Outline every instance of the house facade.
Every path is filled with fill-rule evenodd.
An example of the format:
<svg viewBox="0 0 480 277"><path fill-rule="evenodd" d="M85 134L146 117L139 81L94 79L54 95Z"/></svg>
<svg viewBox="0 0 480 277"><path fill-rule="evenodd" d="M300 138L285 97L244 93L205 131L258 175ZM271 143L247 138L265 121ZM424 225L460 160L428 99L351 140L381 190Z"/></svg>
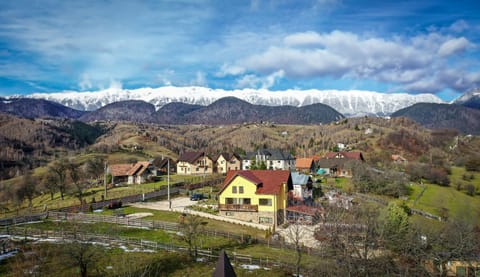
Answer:
<svg viewBox="0 0 480 277"><path fill-rule="evenodd" d="M292 172L291 175L293 187L292 195L294 200L303 201L308 200L306 199L312 200L313 196L313 182L310 176L305 174L303 174L296 172Z"/></svg>
<svg viewBox="0 0 480 277"><path fill-rule="evenodd" d="M287 170L274 171L266 170L244 170L234 171L228 171L222 188L219 193L219 212L221 216L267 225L273 227L283 223L286 216L286 211L288 203L288 194L293 188L290 172Z"/></svg>
<svg viewBox="0 0 480 277"><path fill-rule="evenodd" d="M242 160L239 155L235 154L221 153L216 159L215 166L215 170L213 170L217 173L226 174L228 171L233 170L240 170L242 165Z"/></svg>
<svg viewBox="0 0 480 277"><path fill-rule="evenodd" d="M157 176L157 170L155 166L149 161L140 161L140 162L128 164L115 164L108 166L107 171L112 177L111 183L114 184L126 183L129 184L141 184L147 182L151 176Z"/></svg>
<svg viewBox="0 0 480 277"><path fill-rule="evenodd" d="M184 152L179 158L177 162L177 175L194 175L213 174L213 166L214 164L212 159L203 152Z"/></svg>
<svg viewBox="0 0 480 277"><path fill-rule="evenodd" d="M275 149L259 149L258 151L252 152L247 153L246 158L242 163L242 170L250 170L254 162L256 166L258 166L263 163L268 170L290 170L290 171L295 169L295 158L289 153L281 150Z"/></svg>
<svg viewBox="0 0 480 277"><path fill-rule="evenodd" d="M352 170L348 167L348 162L353 161L359 161L363 162L364 160L362 152L328 152L324 157L319 160L318 164L318 168L324 171L326 175L329 175L335 177L352 177Z"/></svg>
<svg viewBox="0 0 480 277"><path fill-rule="evenodd" d="M144 162L138 162L127 172L128 178L128 184L141 184L147 182L149 177L153 176L157 176L157 171L154 165L151 163L147 161L142 161Z"/></svg>

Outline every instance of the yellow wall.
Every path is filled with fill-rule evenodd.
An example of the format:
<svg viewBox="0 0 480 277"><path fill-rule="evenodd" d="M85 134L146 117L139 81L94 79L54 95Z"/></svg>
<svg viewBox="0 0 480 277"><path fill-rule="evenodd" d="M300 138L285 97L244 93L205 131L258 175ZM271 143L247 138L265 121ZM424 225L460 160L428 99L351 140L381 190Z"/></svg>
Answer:
<svg viewBox="0 0 480 277"><path fill-rule="evenodd" d="M251 198L251 205L258 205L258 211L265 212L273 212L279 209L284 209L286 206L285 196L284 193L277 197L275 195L259 194L255 194L256 190L256 185L248 180L240 176L236 176L230 183L228 187L223 190L219 197L219 204L226 204L226 198ZM259 198L266 199L270 199L272 204L271 206L259 205ZM240 185L244 187L244 194L238 193ZM237 193L232 193L232 189L233 185L237 187ZM277 199L276 204L275 199Z"/></svg>

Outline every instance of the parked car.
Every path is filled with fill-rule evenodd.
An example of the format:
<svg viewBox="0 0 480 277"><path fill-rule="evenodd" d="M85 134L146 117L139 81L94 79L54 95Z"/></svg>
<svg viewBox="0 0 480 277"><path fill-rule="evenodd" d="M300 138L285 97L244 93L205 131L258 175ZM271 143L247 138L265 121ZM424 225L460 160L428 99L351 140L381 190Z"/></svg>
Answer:
<svg viewBox="0 0 480 277"><path fill-rule="evenodd" d="M191 195L190 200L193 201L198 201L203 199L203 197L204 199L203 194L197 193L195 193Z"/></svg>

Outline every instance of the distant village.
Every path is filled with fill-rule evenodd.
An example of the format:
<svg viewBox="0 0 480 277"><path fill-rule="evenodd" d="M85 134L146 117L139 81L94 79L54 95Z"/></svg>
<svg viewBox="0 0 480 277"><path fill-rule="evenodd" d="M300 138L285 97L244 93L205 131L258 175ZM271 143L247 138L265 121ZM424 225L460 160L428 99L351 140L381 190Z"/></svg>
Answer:
<svg viewBox="0 0 480 277"><path fill-rule="evenodd" d="M313 224L317 222L322 213L322 206L315 200L321 195L329 201L347 208L351 205L352 198L333 192L322 193L319 181L322 177L341 178L352 178L352 169L348 163L353 161L360 162L365 162L362 152L348 151L344 144L339 144L337 152L327 152L324 156L295 157L289 153L278 149L259 149L242 156L236 153L222 153L214 156L201 151L182 152L177 160L165 158L128 164L115 164L109 165L107 171L112 177L112 184L141 184L153 179L157 176L168 174L205 176L215 174L223 174L225 178L218 194L218 207L219 215L249 222L267 225L273 228L288 221L292 221ZM406 159L398 155L392 155L393 162L406 163Z"/></svg>

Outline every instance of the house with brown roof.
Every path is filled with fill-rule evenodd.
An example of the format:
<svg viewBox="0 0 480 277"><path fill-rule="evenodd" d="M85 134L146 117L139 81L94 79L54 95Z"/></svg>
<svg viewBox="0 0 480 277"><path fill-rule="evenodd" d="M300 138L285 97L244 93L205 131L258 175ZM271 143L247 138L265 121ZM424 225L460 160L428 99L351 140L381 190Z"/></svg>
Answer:
<svg viewBox="0 0 480 277"><path fill-rule="evenodd" d="M318 164L318 168L323 170L326 174L335 177L352 177L352 171L350 167L349 169L348 163L352 161L361 161L361 162L365 161L361 152L328 152L323 158L319 160Z"/></svg>
<svg viewBox="0 0 480 277"><path fill-rule="evenodd" d="M157 176L157 171L153 164L148 161L141 161L143 162L138 162L127 172L128 178L128 184L141 184L147 182L148 178L152 176Z"/></svg>
<svg viewBox="0 0 480 277"><path fill-rule="evenodd" d="M215 163L214 172L224 174L231 170L240 170L241 168L242 160L239 155L236 154L220 153L215 160Z"/></svg>
<svg viewBox="0 0 480 277"><path fill-rule="evenodd" d="M126 183L128 182L128 173L131 168L136 164L132 163L129 163L127 164L113 164L108 166L107 169L107 173L111 175L112 177L111 183L113 184Z"/></svg>
<svg viewBox="0 0 480 277"><path fill-rule="evenodd" d="M170 174L175 173L176 171L176 163L173 159L167 158L157 158L153 160L153 163L157 170L157 174L161 175L162 174L167 174L168 170L170 170Z"/></svg>
<svg viewBox="0 0 480 277"><path fill-rule="evenodd" d="M107 171L112 177L112 184L126 183L131 184L138 184L145 183L149 177L157 175L157 171L155 167L151 162L147 161L139 161L141 162L126 164L113 164L108 166Z"/></svg>
<svg viewBox="0 0 480 277"><path fill-rule="evenodd" d="M219 212L221 216L229 217L245 221L267 225L274 227L283 223L286 217L288 201L288 192L293 189L292 179L289 170L279 170L275 171L267 170L233 170L228 172L218 196L219 202Z"/></svg>
<svg viewBox="0 0 480 277"><path fill-rule="evenodd" d="M311 158L297 158L295 163L295 167L297 171L304 173L311 173L315 171L315 164L313 159Z"/></svg>
<svg viewBox="0 0 480 277"><path fill-rule="evenodd" d="M177 175L192 175L213 174L213 160L203 152L196 152L190 151L192 152L185 152L181 154L177 162Z"/></svg>

